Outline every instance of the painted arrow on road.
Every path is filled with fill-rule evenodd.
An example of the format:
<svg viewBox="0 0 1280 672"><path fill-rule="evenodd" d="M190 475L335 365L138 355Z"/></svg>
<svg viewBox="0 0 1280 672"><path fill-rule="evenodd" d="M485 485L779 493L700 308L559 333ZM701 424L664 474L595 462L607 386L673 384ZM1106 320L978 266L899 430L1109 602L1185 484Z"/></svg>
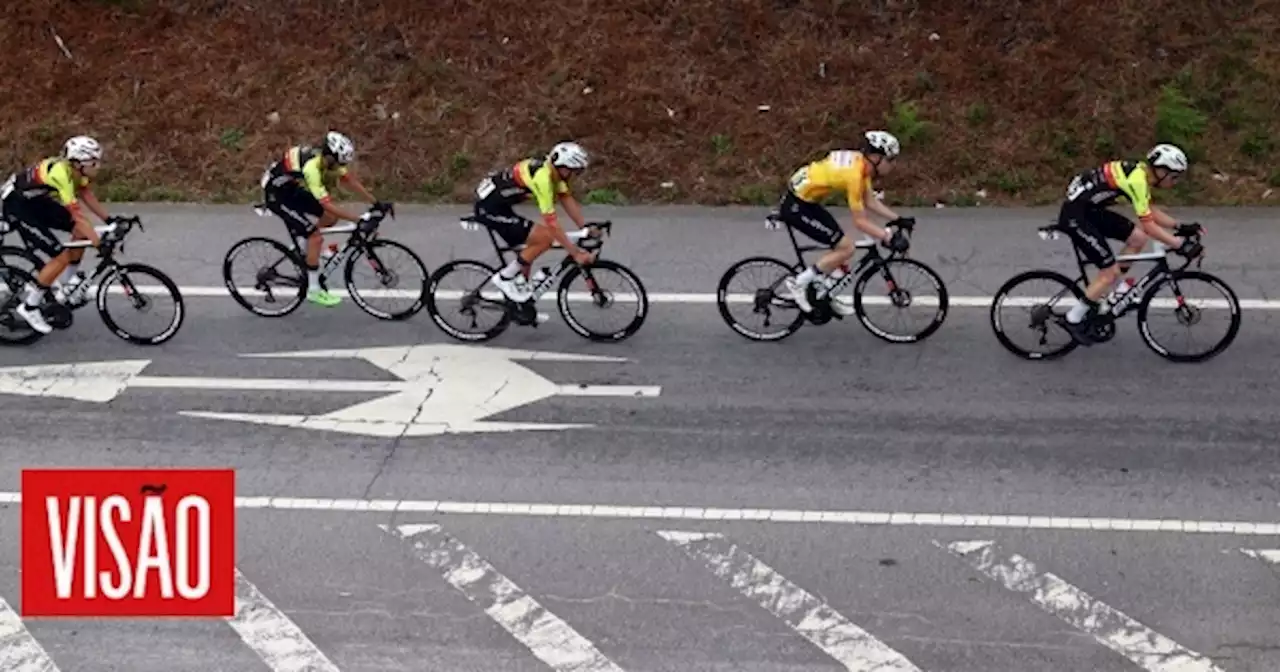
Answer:
<svg viewBox="0 0 1280 672"><path fill-rule="evenodd" d="M588 424L515 423L482 421L487 417L552 396L654 397L660 395L660 386L565 385L555 383L514 362L519 361L624 362L624 358L454 345L421 345L339 350L330 350L244 355L269 358L362 359L397 376L401 380L385 381L141 376L150 359L0 368L0 393L63 398L102 403L113 400L128 388L144 388L322 392L369 392L389 395L320 415L228 413L184 411L185 416L384 437L534 430L562 430L592 426Z"/></svg>

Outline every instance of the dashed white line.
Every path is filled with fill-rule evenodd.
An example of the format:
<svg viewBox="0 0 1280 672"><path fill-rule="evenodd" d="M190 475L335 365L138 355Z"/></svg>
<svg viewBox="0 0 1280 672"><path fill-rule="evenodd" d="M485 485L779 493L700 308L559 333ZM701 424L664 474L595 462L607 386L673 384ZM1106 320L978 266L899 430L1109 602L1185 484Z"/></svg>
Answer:
<svg viewBox="0 0 1280 672"><path fill-rule="evenodd" d="M235 614L227 619L229 624L246 644L274 672L340 672L336 666L305 634L299 627L257 589L237 568L236 583Z"/></svg>
<svg viewBox="0 0 1280 672"><path fill-rule="evenodd" d="M659 292L646 294L650 304L716 304L717 293L687 292ZM179 286L183 297L204 298L230 297L230 291L224 286ZM949 307L989 309L993 296L967 295L949 297ZM362 295L371 298L411 299L420 296L418 292L406 290L370 290L361 291ZM1280 300L1239 299L1241 308L1247 310L1280 310ZM1003 305L1023 307L1044 301L1047 297L1008 297ZM733 304L750 304L755 296L746 293L728 293L725 302ZM1198 306L1215 309L1225 309L1227 305L1224 299L1198 299L1193 301ZM887 296L866 296L863 300L865 304L878 306L891 305ZM921 296L913 299L912 305L937 306L936 297ZM437 292L437 299L454 300L463 296L460 290ZM634 293L619 293L612 296L614 300L620 302L634 302L639 299ZM1177 304L1171 299L1158 298L1152 301L1152 307L1171 308ZM569 301L582 302L593 300L589 294L582 292L570 292ZM142 285L137 288L144 293L168 292L160 286ZM262 296L264 291L245 289L240 292L243 296ZM555 300L555 294L547 293L540 301L550 302ZM339 289L332 293L345 297L349 296L348 291ZM115 294L122 291L118 286L109 290Z"/></svg>
<svg viewBox="0 0 1280 672"><path fill-rule="evenodd" d="M690 506L535 503L479 501L242 496L235 499L237 508L255 510L296 510L321 512L442 514L716 522L754 522L854 526L974 528L1029 530L1073 530L1094 532L1212 534L1243 536L1280 536L1280 523L1265 522L1036 515L830 510L735 508ZM0 491L0 505L21 503L21 493Z"/></svg>
<svg viewBox="0 0 1280 672"><path fill-rule="evenodd" d="M935 541L936 545L961 558L991 580L1011 591L1024 594L1037 606L1080 630L1148 672L1223 672L1210 659L1181 645L1093 597L1052 573L1042 572L1029 560L1014 553L1003 558L992 541L963 541L944 545Z"/></svg>
<svg viewBox="0 0 1280 672"><path fill-rule="evenodd" d="M4 599L0 597L0 670L7 672L58 672L58 668L44 649L25 627L19 615Z"/></svg>
<svg viewBox="0 0 1280 672"><path fill-rule="evenodd" d="M659 535L678 546L689 555L702 561L713 573L788 625L792 629L852 672L921 672L906 657L850 621L834 609L721 535L675 531L658 531Z"/></svg>
<svg viewBox="0 0 1280 672"><path fill-rule="evenodd" d="M546 609L480 556L446 533L437 524L392 526L378 525L381 529L411 544L416 556L426 564L442 572L444 579L471 601L552 669L562 672L624 672L569 625Z"/></svg>

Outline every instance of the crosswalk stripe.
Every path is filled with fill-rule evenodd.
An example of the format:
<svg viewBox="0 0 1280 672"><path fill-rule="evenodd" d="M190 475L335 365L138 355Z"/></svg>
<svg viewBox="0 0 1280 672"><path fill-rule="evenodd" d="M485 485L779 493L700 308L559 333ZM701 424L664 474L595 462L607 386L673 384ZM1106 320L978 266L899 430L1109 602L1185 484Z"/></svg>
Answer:
<svg viewBox="0 0 1280 672"><path fill-rule="evenodd" d="M945 544L935 541L936 545L965 561L987 577L1009 590L1029 596L1030 600L1044 610L1091 636L1101 644L1122 655L1147 672L1223 672L1209 658L1184 647L1086 593L1052 573L1040 572L1033 562L1014 553L1002 559L996 545L990 541L964 541Z"/></svg>
<svg viewBox="0 0 1280 672"><path fill-rule="evenodd" d="M439 525L414 524L395 527L379 525L381 529L411 544L416 557L428 565L442 572L444 579L472 602L483 608L485 613L531 651L538 658L552 669L563 672L624 672L603 655L594 645L565 622L546 609L479 555L442 530Z"/></svg>
<svg viewBox="0 0 1280 672"><path fill-rule="evenodd" d="M334 663L319 650L300 628L257 589L237 568L236 573L235 614L227 621L249 648L253 650L273 672L340 672Z"/></svg>
<svg viewBox="0 0 1280 672"><path fill-rule="evenodd" d="M676 545L691 556L704 562L713 573L788 625L795 631L852 672L921 672L918 668L901 654L850 621L826 604L719 534L675 531L658 531L659 535Z"/></svg>
<svg viewBox="0 0 1280 672"><path fill-rule="evenodd" d="M0 597L0 670L7 672L58 672L58 668L44 649L25 627L21 618L4 599Z"/></svg>

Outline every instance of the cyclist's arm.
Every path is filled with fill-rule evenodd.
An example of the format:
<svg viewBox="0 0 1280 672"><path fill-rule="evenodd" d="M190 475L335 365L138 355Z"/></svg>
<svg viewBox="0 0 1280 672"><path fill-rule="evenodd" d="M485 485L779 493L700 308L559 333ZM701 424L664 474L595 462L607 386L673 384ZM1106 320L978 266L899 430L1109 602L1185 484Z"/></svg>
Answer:
<svg viewBox="0 0 1280 672"><path fill-rule="evenodd" d="M325 185L320 171L318 159L306 163L303 168L303 179L307 190L317 199L324 211L340 219L353 222L359 222L360 215L354 215L335 205Z"/></svg>
<svg viewBox="0 0 1280 672"><path fill-rule="evenodd" d="M558 197L562 206L566 212L579 228L584 228L586 225L581 206L574 196L570 193L561 193Z"/></svg>
<svg viewBox="0 0 1280 672"><path fill-rule="evenodd" d="M79 201L74 201L66 206L74 221L72 233L80 238L88 240L96 247L100 244L100 237L89 220L85 215Z"/></svg>
<svg viewBox="0 0 1280 672"><path fill-rule="evenodd" d="M867 216L867 208L871 208L875 212L883 216L886 211L892 214L887 207L875 200L867 182L849 184L846 195L853 217L853 223L857 229L878 240L889 241L890 235L886 228L875 225ZM868 195L872 196L868 201Z"/></svg>
<svg viewBox="0 0 1280 672"><path fill-rule="evenodd" d="M80 199L89 210L102 221L105 223L110 216L92 191L87 187L80 190Z"/></svg>
<svg viewBox="0 0 1280 672"><path fill-rule="evenodd" d="M367 188L366 188L355 174L351 172L346 172L340 179L343 184L350 187L364 198L366 202L373 204L378 201Z"/></svg>
<svg viewBox="0 0 1280 672"><path fill-rule="evenodd" d="M548 166L544 166L530 179L530 188L537 203L538 209L554 240L562 246L569 254L574 255L581 253L580 249L570 240L558 220L555 207L555 189L551 181ZM581 217L580 208L578 213L569 212L570 217ZM557 195L564 196L570 196L566 191L562 191Z"/></svg>
<svg viewBox="0 0 1280 672"><path fill-rule="evenodd" d="M1152 216L1157 224L1164 228L1172 230L1178 226L1177 220L1153 204L1150 208Z"/></svg>

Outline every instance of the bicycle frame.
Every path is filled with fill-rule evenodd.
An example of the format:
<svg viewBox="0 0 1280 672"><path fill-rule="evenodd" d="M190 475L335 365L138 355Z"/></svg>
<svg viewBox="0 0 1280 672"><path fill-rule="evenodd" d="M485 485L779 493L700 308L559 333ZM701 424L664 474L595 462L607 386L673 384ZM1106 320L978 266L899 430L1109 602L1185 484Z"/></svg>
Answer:
<svg viewBox="0 0 1280 672"><path fill-rule="evenodd" d="M377 217L364 222L344 222L322 229L314 229L314 222L310 222L314 230L323 236L347 234L348 238L342 249L327 260L320 268L321 277L326 280L335 271L342 266L353 253L364 248L366 244L379 236L379 226L387 214L381 212ZM305 260L306 250L293 235L288 235L290 247L299 258ZM263 204L257 204L252 207L257 215L264 217L278 217Z"/></svg>
<svg viewBox="0 0 1280 672"><path fill-rule="evenodd" d="M866 254L862 255L844 276L828 289L823 284L819 284L818 298L831 294L838 294L845 286L869 267L905 254L895 252L882 256L875 241L870 238L864 238L855 242L855 256L858 250L867 250ZM798 260L796 265L803 267L808 263L804 256L804 252L829 252L833 249L821 244L801 245L792 226L781 218L780 212L774 211L766 215L766 227L772 229L785 227ZM913 230L913 225L904 225L903 230L909 237ZM780 284L785 278L777 280Z"/></svg>
<svg viewBox="0 0 1280 672"><path fill-rule="evenodd" d="M1152 284L1167 280L1173 273L1183 270L1192 263L1193 259L1185 259L1183 265L1175 269L1171 267L1168 261L1168 248L1158 241L1153 241L1151 251L1116 255L1116 264L1150 261L1154 263L1153 267L1140 277L1138 281L1101 315L1119 319L1132 309L1136 302ZM1078 247L1072 242L1072 248L1080 275L1073 281L1083 289L1092 281L1086 268L1094 265L1088 261ZM1066 235L1055 220L1052 224L1039 229L1039 235L1046 240L1056 240ZM1193 234L1195 241L1199 241L1199 234Z"/></svg>
<svg viewBox="0 0 1280 672"><path fill-rule="evenodd" d="M461 218L460 225L465 230L472 231L483 229L488 234L496 254L500 261L499 270L508 264L507 253L515 255L525 248L527 244L507 245L493 229L474 215L468 215ZM611 231L612 222L603 222L599 223L589 223L587 227L577 231L566 231L566 235L582 249L588 251L603 249L603 238L592 238L588 236L587 228L599 228L604 235ZM566 254L554 271L538 282L534 288L530 299L535 302L575 265L572 256ZM551 249L563 249L562 245L557 241L553 241Z"/></svg>

